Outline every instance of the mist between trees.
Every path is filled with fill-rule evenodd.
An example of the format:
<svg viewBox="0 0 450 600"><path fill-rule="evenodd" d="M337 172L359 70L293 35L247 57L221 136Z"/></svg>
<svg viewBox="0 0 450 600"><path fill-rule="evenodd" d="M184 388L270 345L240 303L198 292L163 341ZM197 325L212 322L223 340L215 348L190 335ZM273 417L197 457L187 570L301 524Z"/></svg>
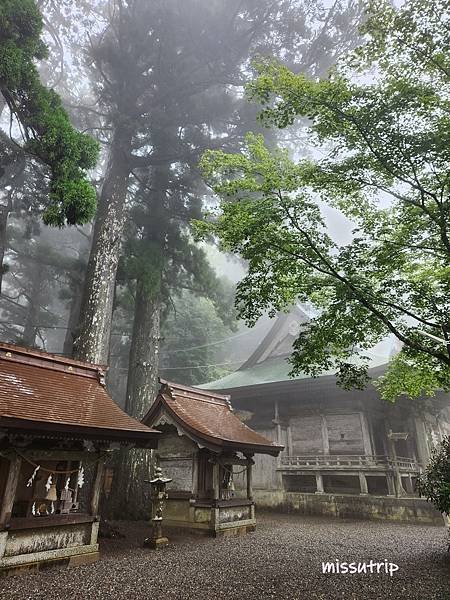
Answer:
<svg viewBox="0 0 450 600"><path fill-rule="evenodd" d="M248 131L260 135L255 159L281 145L297 157L317 156L315 147L331 153L342 141L336 131L326 131L326 117L310 107L297 106L286 79L277 79L273 64L283 64L284 73L299 74L316 83L366 39L370 31L361 32L369 3L357 0L316 1L298 0L77 0L4 0L0 7L0 185L0 258L1 264L0 331L1 339L97 363L109 363L108 385L113 398L133 416L142 418L153 398L159 374L180 383L195 384L210 381L236 369L256 345L268 325L264 317L254 329L246 329L241 316L251 322L269 309L287 308L295 296L287 294L277 302L262 300L255 313L241 308L246 289L240 283L237 312L235 308L235 269L243 273L255 256L246 255L237 242L227 246L240 254L224 262L213 247L224 232L208 228L208 213L217 206L222 193L199 167L204 152L219 151L236 157L249 146ZM121 495L117 504L131 511L140 504L142 473L149 467L145 459L134 452L120 458ZM271 101L271 94L281 98L282 109L259 120L261 105ZM337 202L333 205L356 221L360 215ZM387 332L375 326L368 336L374 343ZM205 217L204 240L200 244L195 238ZM347 351L348 335L342 333L341 355ZM225 174L235 178L232 163ZM317 342L319 323L311 339ZM349 224L338 216L335 222Z"/></svg>

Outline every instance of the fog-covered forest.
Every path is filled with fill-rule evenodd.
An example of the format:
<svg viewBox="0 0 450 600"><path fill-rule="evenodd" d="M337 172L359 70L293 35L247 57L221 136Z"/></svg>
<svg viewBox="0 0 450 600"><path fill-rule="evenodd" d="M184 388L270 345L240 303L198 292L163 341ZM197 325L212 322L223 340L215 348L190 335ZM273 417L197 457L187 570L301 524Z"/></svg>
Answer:
<svg viewBox="0 0 450 600"><path fill-rule="evenodd" d="M19 572L25 577L0 591L1 598L175 598L226 599L401 598L441 600L448 595L448 555L444 556L450 525L450 0L0 0L0 577ZM27 572L86 564L61 576Z"/></svg>
<svg viewBox="0 0 450 600"><path fill-rule="evenodd" d="M73 126L96 141L99 151L96 166L85 173L98 198L94 224L89 218L64 216L53 225L49 216L50 178L49 166L24 149L34 135L33 126L20 123L20 113L13 114L8 96L2 102L2 183L1 253L2 257L1 334L3 340L110 365L109 383L116 399L134 415L141 416L159 367L163 375L183 383L202 383L234 369L245 356L241 349L247 340L233 310L234 285L243 269L237 260L218 263L212 240L196 244L191 231L192 220L200 219L214 199L199 170L198 162L205 149L240 150L246 132L261 130L256 121L258 106L244 98L243 87L251 76L254 57L277 57L290 67L317 78L357 43L363 9L357 1L321 2L166 2L130 1L69 2L53 1L5 3L23 11L23 34L41 38L47 47L46 58L22 57L36 63L42 85L57 91ZM276 131L262 130L269 144L276 142ZM35 20L28 32L26 20ZM33 3L43 16L33 13Z"/></svg>
<svg viewBox="0 0 450 600"><path fill-rule="evenodd" d="M449 252L448 154L448 7L445 1L414 0L397 4L356 0L76 0L2 0L0 7L0 278L0 336L3 341L108 366L108 388L115 401L131 415L141 419L154 399L158 376L184 384L202 384L239 368L267 331L269 318L301 301L313 307L314 316L298 335L291 360L293 372L314 376L333 368L345 389L368 384L366 351L391 336L402 349L377 385L387 401L408 393L412 398L449 386L448 256ZM126 457L124 469L131 484L130 465L140 460Z"/></svg>

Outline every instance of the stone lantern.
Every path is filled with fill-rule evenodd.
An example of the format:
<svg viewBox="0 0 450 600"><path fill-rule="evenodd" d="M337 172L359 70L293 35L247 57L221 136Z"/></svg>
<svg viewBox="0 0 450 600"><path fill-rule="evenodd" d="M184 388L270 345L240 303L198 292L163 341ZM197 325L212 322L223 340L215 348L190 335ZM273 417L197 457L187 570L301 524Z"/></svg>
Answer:
<svg viewBox="0 0 450 600"><path fill-rule="evenodd" d="M152 533L151 537L145 539L144 546L155 549L164 546L168 544L168 538L162 535L162 529L163 511L165 501L168 497L165 486L173 480L162 476L162 470L159 466L155 470L155 477L148 482L151 486L151 496L154 515L152 519Z"/></svg>

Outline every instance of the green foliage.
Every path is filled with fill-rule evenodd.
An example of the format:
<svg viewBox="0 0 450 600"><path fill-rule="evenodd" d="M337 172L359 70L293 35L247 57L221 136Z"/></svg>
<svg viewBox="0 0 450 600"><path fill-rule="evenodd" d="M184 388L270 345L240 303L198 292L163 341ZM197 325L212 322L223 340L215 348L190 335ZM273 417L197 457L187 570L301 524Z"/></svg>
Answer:
<svg viewBox="0 0 450 600"><path fill-rule="evenodd" d="M450 74L450 57L448 51L449 38L448 19L448 0L410 0L402 6L402 10L396 10L388 0L370 0L368 3L367 18L360 32L369 36L369 42L356 51L350 64L357 66L376 62L386 71L395 76L400 76L402 80L409 78L414 81L418 77L417 64L426 65L426 78L438 80Z"/></svg>
<svg viewBox="0 0 450 600"><path fill-rule="evenodd" d="M421 496L424 496L430 502L432 502L439 512L450 515L450 437L446 437L439 447L434 450L431 459L424 472L419 479L417 488Z"/></svg>
<svg viewBox="0 0 450 600"><path fill-rule="evenodd" d="M450 371L446 365L434 357L423 353L411 354L407 346L390 361L388 371L373 382L383 399L393 402L401 395L417 398L423 396L434 396L437 390L450 391Z"/></svg>
<svg viewBox="0 0 450 600"><path fill-rule="evenodd" d="M174 307L163 324L162 333L163 338L160 371L163 378L188 385L194 385L217 379L228 373L224 364L231 358L223 353L223 344L210 343L231 336L231 330L224 322L213 303L206 298L199 298L192 294L186 292L174 299Z"/></svg>
<svg viewBox="0 0 450 600"><path fill-rule="evenodd" d="M161 294L162 278L162 274L165 264L165 260L160 248L155 242L139 239L129 239L124 247L125 253L122 258L121 265L124 271L118 277L125 278L129 281L138 280L142 282L146 294L151 298L156 298Z"/></svg>
<svg viewBox="0 0 450 600"><path fill-rule="evenodd" d="M25 149L49 166L51 177L49 201L42 217L46 224L60 226L67 224L84 224L91 220L95 214L96 202L95 190L87 180L85 171L94 167L97 159L99 145L92 138L74 129L58 95L42 85L34 61L46 57L46 49L41 39L42 19L34 0L4 0L0 7L0 89L12 114L18 119L25 141Z"/></svg>
<svg viewBox="0 0 450 600"><path fill-rule="evenodd" d="M208 224L198 225L200 235L216 234L226 250L236 252L248 261L248 274L238 286L237 300L240 314L251 325L267 309L273 314L299 299L312 301L319 315L300 331L291 359L294 373L304 371L314 376L335 367L342 386L363 386L367 380L365 351L391 333L403 343L403 350L378 385L384 398L391 400L404 393L414 397L447 387L450 380L450 179L449 74L447 68L450 40L441 28L450 24L448 11L435 18L440 3L409 0L400 11L386 7L387 3L373 3L365 29L369 41L322 80L313 80L267 59L255 64L258 76L247 88L247 95L264 106L260 116L262 124L284 128L294 123L297 118L308 119L310 137L323 150L321 159L292 162L284 150L269 151L261 137L250 135L242 152L236 156L219 151L205 153L201 164L206 178L222 199L220 212ZM340 211L354 226L350 241L339 246L329 234L324 210L326 206ZM371 84L359 83L359 73L372 77ZM419 4L430 18L414 12ZM422 334L423 330L441 339L442 343ZM422 31L424 22L429 29L425 42ZM433 44L424 52L421 43ZM405 64L398 70L397 57Z"/></svg>

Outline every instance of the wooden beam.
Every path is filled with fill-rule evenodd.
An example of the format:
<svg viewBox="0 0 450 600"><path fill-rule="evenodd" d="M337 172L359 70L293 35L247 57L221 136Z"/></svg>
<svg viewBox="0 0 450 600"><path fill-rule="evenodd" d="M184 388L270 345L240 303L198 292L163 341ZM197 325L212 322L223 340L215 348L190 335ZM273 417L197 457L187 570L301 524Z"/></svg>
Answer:
<svg viewBox="0 0 450 600"><path fill-rule="evenodd" d="M328 428L326 417L324 414L321 414L321 425L322 439L322 443L323 451L324 455L329 455L330 451L329 443Z"/></svg>
<svg viewBox="0 0 450 600"><path fill-rule="evenodd" d="M254 464L254 460L250 458L246 458L242 459L238 458L234 458L218 457L215 462L223 466L232 465L248 466L249 464L252 465Z"/></svg>
<svg viewBox="0 0 450 600"><path fill-rule="evenodd" d="M196 498L198 497L199 471L199 455L198 450L194 455L192 459L192 488L191 486L192 491L192 495Z"/></svg>
<svg viewBox="0 0 450 600"><path fill-rule="evenodd" d="M252 464L248 464L247 467L247 499L249 500L253 500L253 489L252 485L253 485L252 481L253 477L252 468Z"/></svg>
<svg viewBox="0 0 450 600"><path fill-rule="evenodd" d="M322 473L315 473L316 481L316 494L322 494L324 493L324 489Z"/></svg>
<svg viewBox="0 0 450 600"><path fill-rule="evenodd" d="M371 443L369 430L366 416L364 412L359 413L360 420L363 439L364 452L367 456L373 454L372 444Z"/></svg>
<svg viewBox="0 0 450 600"><path fill-rule="evenodd" d="M367 480L365 475L363 472L359 472L360 490L360 495L368 495L368 489Z"/></svg>
<svg viewBox="0 0 450 600"><path fill-rule="evenodd" d="M217 462L213 464L213 471L212 475L213 479L213 496L216 501L220 498L220 466Z"/></svg>
<svg viewBox="0 0 450 600"><path fill-rule="evenodd" d="M46 460L69 461L89 461L89 455L93 455L93 452L89 452L85 450L77 450L71 451L55 449L53 450L26 450L21 453L23 456L35 462Z"/></svg>
<svg viewBox="0 0 450 600"><path fill-rule="evenodd" d="M74 514L62 515L54 515L39 517L33 517L13 518L9 524L8 530L14 530L37 529L43 528L58 527L62 525L71 525L85 523L92 523L95 518L91 515L72 513Z"/></svg>

